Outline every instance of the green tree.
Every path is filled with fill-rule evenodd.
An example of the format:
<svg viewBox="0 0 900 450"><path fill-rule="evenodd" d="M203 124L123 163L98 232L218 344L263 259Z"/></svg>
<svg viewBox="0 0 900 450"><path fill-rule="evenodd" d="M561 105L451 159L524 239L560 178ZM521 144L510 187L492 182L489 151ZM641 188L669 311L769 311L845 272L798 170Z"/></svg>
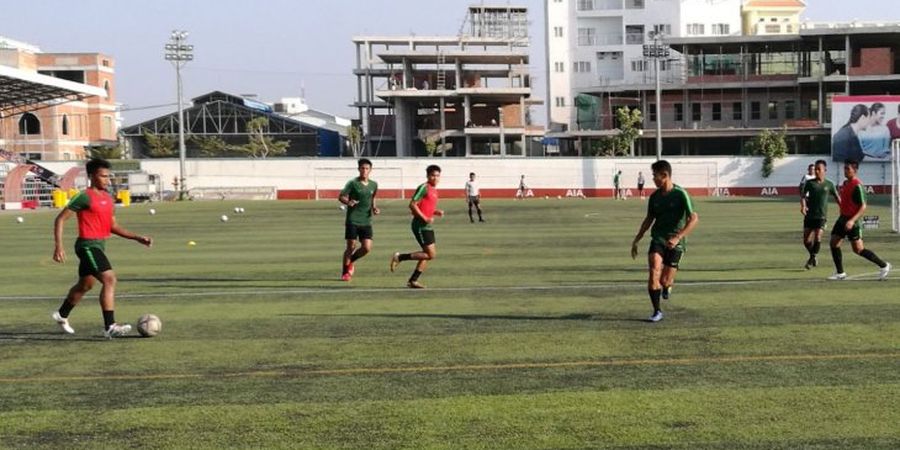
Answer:
<svg viewBox="0 0 900 450"><path fill-rule="evenodd" d="M161 158L166 157L170 157L175 155L176 142L174 137L169 135L161 135L145 131L143 135L149 149L149 153L151 157Z"/></svg>
<svg viewBox="0 0 900 450"><path fill-rule="evenodd" d="M194 136L191 140L193 144L197 147L201 155L208 157L219 157L228 156L234 153L233 147L227 144L224 140L217 136Z"/></svg>
<svg viewBox="0 0 900 450"><path fill-rule="evenodd" d="M437 140L433 137L427 137L425 141L425 149L428 156L433 157L437 151L438 147Z"/></svg>
<svg viewBox="0 0 900 450"><path fill-rule="evenodd" d="M640 133L640 125L643 120L641 111L637 108L621 107L616 110L616 118L619 125L618 132L615 136L601 138L592 142L590 148L590 154L597 156L625 156L630 154L633 145Z"/></svg>
<svg viewBox="0 0 900 450"><path fill-rule="evenodd" d="M277 156L285 154L291 141L277 141L266 134L268 130L268 118L264 117L258 117L247 122L247 130L249 137L249 142L242 146L235 147L236 150L252 158L259 158L263 159L269 156Z"/></svg>
<svg viewBox="0 0 900 450"><path fill-rule="evenodd" d="M350 126L347 131L347 136L349 145L353 156L357 158L362 155L362 130L357 126Z"/></svg>
<svg viewBox="0 0 900 450"><path fill-rule="evenodd" d="M751 140L747 142L745 150L750 154L764 157L763 165L761 171L762 178L768 178L774 171L774 161L783 158L787 153L788 148L785 137L786 135L786 129L782 128L779 132L774 132L770 129L764 129L756 136Z"/></svg>
<svg viewBox="0 0 900 450"><path fill-rule="evenodd" d="M124 152L124 148L121 143L114 146L102 146L102 145L86 147L86 152L90 158L99 158L109 160L122 159Z"/></svg>

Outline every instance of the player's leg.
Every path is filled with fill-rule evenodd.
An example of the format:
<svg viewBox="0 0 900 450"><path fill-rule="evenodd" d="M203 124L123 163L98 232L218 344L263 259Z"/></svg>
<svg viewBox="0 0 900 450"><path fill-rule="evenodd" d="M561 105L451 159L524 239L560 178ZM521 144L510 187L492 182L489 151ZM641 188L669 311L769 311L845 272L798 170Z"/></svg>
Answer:
<svg viewBox="0 0 900 450"><path fill-rule="evenodd" d="M813 242L811 250L812 254L811 262L813 267L816 267L818 264L817 256L820 251L821 245L822 236L824 231L824 219L821 224L814 230L813 235Z"/></svg>
<svg viewBox="0 0 900 450"><path fill-rule="evenodd" d="M474 223L474 220L472 212L473 212L474 201L473 197L468 197L467 200L468 212L468 216L470 220L470 223Z"/></svg>
<svg viewBox="0 0 900 450"><path fill-rule="evenodd" d="M866 249L862 238L861 237L857 239L851 239L851 246L854 252L877 265L882 270L878 278L882 279L886 278L887 274L891 270L890 264L879 258L873 251Z"/></svg>
<svg viewBox="0 0 900 450"><path fill-rule="evenodd" d="M94 277L90 275L80 276L78 281L70 288L66 297L63 301L58 310L52 314L52 317L57 323L63 331L69 334L74 334L74 330L70 325L68 321L69 316L74 307L78 305L87 292L92 289L94 282Z"/></svg>
<svg viewBox="0 0 900 450"><path fill-rule="evenodd" d="M349 274L353 276L354 268L354 263L358 260L367 255L371 251L373 244L373 240L370 238L365 238L361 237L360 245L353 253L350 258Z"/></svg>
<svg viewBox="0 0 900 450"><path fill-rule="evenodd" d="M814 257L813 249L814 241L814 230L804 225L803 234L803 244L808 254L808 258L806 263L804 267L808 270L814 266L812 262Z"/></svg>
<svg viewBox="0 0 900 450"><path fill-rule="evenodd" d="M482 210L480 206L480 197L476 196L474 200L474 204L479 218L479 222L484 222Z"/></svg>
<svg viewBox="0 0 900 450"><path fill-rule="evenodd" d="M356 249L356 243L359 238L359 227L351 223L345 223L345 249L342 260L342 272L341 279L344 281L349 281L352 274L352 257Z"/></svg>
<svg viewBox="0 0 900 450"><path fill-rule="evenodd" d="M661 278L662 299L667 300L670 298L671 291L673 287L676 273L680 263L683 253L683 248L679 247L670 249L666 247L662 253L662 264L663 266Z"/></svg>
<svg viewBox="0 0 900 450"><path fill-rule="evenodd" d="M833 231L830 242L830 247L834 265L835 267L835 273L828 278L831 280L842 280L848 276L844 271L841 247L843 240L842 234L843 230L838 230L836 227ZM839 220L838 224L840 224Z"/></svg>
<svg viewBox="0 0 900 450"><path fill-rule="evenodd" d="M655 322L662 319L662 315L660 307L660 300L662 288L661 279L663 267L662 260L662 254L652 245L648 256L648 293L653 309L653 313L649 320Z"/></svg>
<svg viewBox="0 0 900 450"><path fill-rule="evenodd" d="M118 324L115 319L115 292L117 284L117 278L115 273L111 268L94 275L102 285L100 295L100 303L104 324L104 335L108 338L123 336L131 331L131 326L126 324Z"/></svg>
<svg viewBox="0 0 900 450"><path fill-rule="evenodd" d="M421 246L423 251L412 253L410 258L417 261L416 267L412 273L408 281L408 287L413 288L424 288L424 286L419 283L418 280L421 275L425 270L429 261L433 260L436 256L436 247L434 243Z"/></svg>

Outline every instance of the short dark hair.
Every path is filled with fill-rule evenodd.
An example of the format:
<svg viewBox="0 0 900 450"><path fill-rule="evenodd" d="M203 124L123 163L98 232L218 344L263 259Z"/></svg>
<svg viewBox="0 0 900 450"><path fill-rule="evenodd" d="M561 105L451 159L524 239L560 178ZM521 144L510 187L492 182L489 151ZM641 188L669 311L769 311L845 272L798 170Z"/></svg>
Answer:
<svg viewBox="0 0 900 450"><path fill-rule="evenodd" d="M474 176L476 174L474 172L470 172L469 174L470 176Z"/></svg>
<svg viewBox="0 0 900 450"><path fill-rule="evenodd" d="M86 163L86 171L89 177L90 176L96 173L100 168L110 169L111 167L110 163L104 159L98 158L93 158Z"/></svg>
<svg viewBox="0 0 900 450"><path fill-rule="evenodd" d="M441 172L441 168L437 165L429 165L426 169L426 175L430 175L434 172L440 173Z"/></svg>
<svg viewBox="0 0 900 450"><path fill-rule="evenodd" d="M362 158L358 160L358 167L362 167L364 165L368 165L371 167L373 166L372 162L368 159L366 158Z"/></svg>
<svg viewBox="0 0 900 450"><path fill-rule="evenodd" d="M808 168L813 168L815 165L815 163L812 163L808 165Z"/></svg>
<svg viewBox="0 0 900 450"><path fill-rule="evenodd" d="M827 163L826 160L822 159L820 159L815 162L815 165L822 165L826 167L827 167Z"/></svg>
<svg viewBox="0 0 900 450"><path fill-rule="evenodd" d="M859 162L853 159L846 159L844 162L845 166L846 165L852 166L855 170L858 170L859 164Z"/></svg>
<svg viewBox="0 0 900 450"><path fill-rule="evenodd" d="M670 163L665 160L660 160L655 162L651 165L651 169L653 173L665 173L671 176L672 172L672 168Z"/></svg>

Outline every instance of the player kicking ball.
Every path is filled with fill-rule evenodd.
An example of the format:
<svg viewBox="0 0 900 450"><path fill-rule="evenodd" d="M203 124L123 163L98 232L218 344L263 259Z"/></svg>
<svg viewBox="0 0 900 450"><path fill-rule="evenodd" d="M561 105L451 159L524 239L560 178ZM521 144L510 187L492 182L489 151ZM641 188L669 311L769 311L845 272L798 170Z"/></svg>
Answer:
<svg viewBox="0 0 900 450"><path fill-rule="evenodd" d="M74 334L74 330L69 323L68 318L71 311L93 287L95 280L101 282L100 303L104 324L104 336L109 339L126 335L131 329L130 325L116 323L114 311L115 307L115 290L117 279L110 263L105 254L105 241L113 234L138 242L148 247L152 246L152 239L147 236L138 236L122 228L117 224L114 213L115 201L107 191L110 181L110 163L101 159L92 159L86 165L86 170L91 183L90 187L76 195L55 219L54 228L55 247L53 260L62 264L67 258L63 245L64 222L73 216L77 216L79 236L75 243L75 252L80 261L78 272L80 278L70 289L58 311L51 316L65 333Z"/></svg>
<svg viewBox="0 0 900 450"><path fill-rule="evenodd" d="M422 251L402 254L398 252L393 254L390 263L390 269L393 273L402 261L413 260L417 261L416 267L408 281L407 286L414 289L421 289L425 287L417 281L424 271L428 262L436 257L435 236L432 225L435 217L443 217L444 211L437 209L438 197L436 187L440 179L441 173L440 167L436 165L431 165L426 168L427 181L418 187L409 204L409 208L412 214L411 228L415 238L421 247Z"/></svg>
<svg viewBox="0 0 900 450"><path fill-rule="evenodd" d="M653 181L657 188L649 197L647 214L632 244L631 253L632 258L636 258L638 251L638 244L647 230L651 229L651 239L648 255L648 291L653 309L653 313L648 320L652 322L658 322L664 318L660 306L660 298L667 298L674 282L681 258L685 250L685 237L689 235L699 222L698 214L694 211L690 197L686 191L673 183L671 166L666 160L659 160L652 165Z"/></svg>

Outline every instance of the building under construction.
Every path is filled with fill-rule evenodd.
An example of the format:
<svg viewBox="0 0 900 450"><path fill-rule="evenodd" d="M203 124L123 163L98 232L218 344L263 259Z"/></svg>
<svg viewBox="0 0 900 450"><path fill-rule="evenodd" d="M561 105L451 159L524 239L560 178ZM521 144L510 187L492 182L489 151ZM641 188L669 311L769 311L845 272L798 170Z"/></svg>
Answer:
<svg viewBox="0 0 900 450"><path fill-rule="evenodd" d="M527 156L530 148L540 149L540 143L534 140L543 134L542 127L531 125L530 106L541 102L532 96L532 81L529 72L529 46L527 8L511 6L471 6L458 36L398 36L362 36L353 38L356 50L357 99L355 103L364 141L364 153L373 156L417 156L431 154L447 156Z"/></svg>

